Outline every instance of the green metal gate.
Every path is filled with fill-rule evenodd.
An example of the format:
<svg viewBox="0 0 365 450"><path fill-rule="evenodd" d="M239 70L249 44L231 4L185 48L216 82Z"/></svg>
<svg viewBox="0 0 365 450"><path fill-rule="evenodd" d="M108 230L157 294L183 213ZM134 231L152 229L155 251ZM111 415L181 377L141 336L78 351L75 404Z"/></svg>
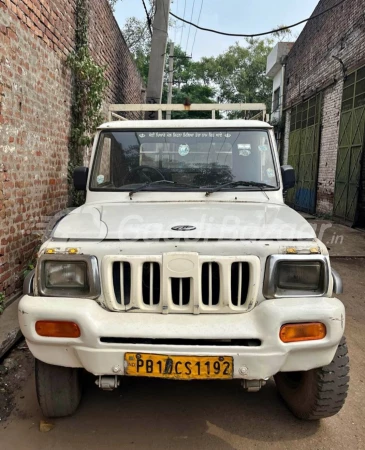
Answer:
<svg viewBox="0 0 365 450"><path fill-rule="evenodd" d="M320 137L322 98L321 94L319 94L298 105L291 110L291 122L289 142L289 147L288 164L292 165L295 170L297 179L295 188L288 192L287 203L298 210L310 213L315 213L316 207L316 202Z"/></svg>
<svg viewBox="0 0 365 450"><path fill-rule="evenodd" d="M364 67L349 75L344 85L340 126L335 185L334 208L333 212L335 216L350 225L354 225L357 217L358 201L359 197L362 153L364 145L365 119L365 67Z"/></svg>

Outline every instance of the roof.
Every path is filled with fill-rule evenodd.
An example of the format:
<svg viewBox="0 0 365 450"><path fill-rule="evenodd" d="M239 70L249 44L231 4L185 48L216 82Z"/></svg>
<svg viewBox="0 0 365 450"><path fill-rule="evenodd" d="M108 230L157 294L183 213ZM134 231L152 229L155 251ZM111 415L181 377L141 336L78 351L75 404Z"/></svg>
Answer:
<svg viewBox="0 0 365 450"><path fill-rule="evenodd" d="M277 73L282 69L283 64L283 60L289 53L295 42L279 42L273 49L268 56L267 61L266 76L270 78L274 78Z"/></svg>
<svg viewBox="0 0 365 450"><path fill-rule="evenodd" d="M270 129L273 127L265 122L254 120L211 120L164 120L162 121L158 120L144 121L146 120L116 121L102 124L98 129L100 130L111 129L163 129L186 128L190 129L199 128L210 128L214 129L221 128L247 128Z"/></svg>

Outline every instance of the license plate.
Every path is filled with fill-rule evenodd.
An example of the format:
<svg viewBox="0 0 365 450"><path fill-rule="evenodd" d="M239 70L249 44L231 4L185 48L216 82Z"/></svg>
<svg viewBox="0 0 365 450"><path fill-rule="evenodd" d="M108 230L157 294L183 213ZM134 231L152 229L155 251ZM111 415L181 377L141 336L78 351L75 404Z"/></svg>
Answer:
<svg viewBox="0 0 365 450"><path fill-rule="evenodd" d="M132 376L155 377L160 378L190 380L195 379L201 380L212 379L232 379L233 375L233 357L228 357L172 356L149 354L125 353L125 375Z"/></svg>

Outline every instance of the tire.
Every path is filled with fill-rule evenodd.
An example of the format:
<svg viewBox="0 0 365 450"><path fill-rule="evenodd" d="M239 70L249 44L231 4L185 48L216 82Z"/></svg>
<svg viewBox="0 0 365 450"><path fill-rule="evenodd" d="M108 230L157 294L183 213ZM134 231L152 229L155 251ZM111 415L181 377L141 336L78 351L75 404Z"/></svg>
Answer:
<svg viewBox="0 0 365 450"><path fill-rule="evenodd" d="M80 375L80 369L57 366L47 364L36 359L35 364L35 375L37 396L39 405L44 416L50 418L63 417L71 415L76 411L81 400L82 393Z"/></svg>
<svg viewBox="0 0 365 450"><path fill-rule="evenodd" d="M330 417L338 413L344 405L347 395L349 379L349 362L348 351L345 337L343 337L339 345L333 360L328 366L303 372L279 373L274 377L278 391L283 399L287 406L297 418L307 420L318 420L324 418Z"/></svg>

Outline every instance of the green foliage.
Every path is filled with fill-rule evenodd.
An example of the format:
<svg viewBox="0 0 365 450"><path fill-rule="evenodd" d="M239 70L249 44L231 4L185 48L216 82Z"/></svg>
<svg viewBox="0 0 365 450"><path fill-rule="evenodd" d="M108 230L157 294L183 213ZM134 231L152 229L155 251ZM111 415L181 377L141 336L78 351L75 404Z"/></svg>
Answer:
<svg viewBox="0 0 365 450"><path fill-rule="evenodd" d="M114 12L116 3L119 1L117 0L108 0L109 3L113 12Z"/></svg>
<svg viewBox="0 0 365 450"><path fill-rule="evenodd" d="M0 316L4 311L5 307L4 302L5 304L5 297L3 293L1 291L0 294Z"/></svg>
<svg viewBox="0 0 365 450"><path fill-rule="evenodd" d="M265 103L270 110L272 91L272 81L266 77L266 67L267 57L273 47L274 41L270 40L252 39L247 39L247 46L243 47L237 43L233 46L229 47L228 51L216 57L207 58L203 58L198 65L197 69L200 77L205 84L214 84L218 86L218 94L221 102L228 103ZM230 118L239 117L241 113L236 112L229 115Z"/></svg>
<svg viewBox="0 0 365 450"><path fill-rule="evenodd" d="M83 164L84 149L92 143L92 137L95 132L98 125L102 122L103 118L101 112L101 108L105 90L108 86L108 82L105 78L105 67L100 67L94 60L90 54L88 43L88 30L89 26L88 15L87 0L76 0L76 34L75 38L76 44L75 50L69 56L67 60L67 65L72 69L74 90L73 94L71 134L69 148L69 162L68 175L70 195L70 199L72 206L77 206L83 203L84 199L83 193L76 192L73 188L72 181L72 176L74 168Z"/></svg>
<svg viewBox="0 0 365 450"><path fill-rule="evenodd" d="M174 72L173 103L184 103L187 98L193 103L208 103L212 102L231 103L265 103L269 112L271 110L272 88L272 81L266 77L266 68L267 58L277 40L288 37L289 33L284 31L274 33L274 39L246 39L246 43L243 47L237 43L229 48L226 52L216 57L203 58L198 61L193 61L177 44L175 47ZM151 41L147 22L133 17L127 20L123 30L127 44L134 57L145 84L147 84ZM174 112L172 118L201 118L210 117L210 113L179 113ZM163 102L166 103L167 99L169 49L167 49ZM251 118L255 113L232 112L223 116L229 118Z"/></svg>

